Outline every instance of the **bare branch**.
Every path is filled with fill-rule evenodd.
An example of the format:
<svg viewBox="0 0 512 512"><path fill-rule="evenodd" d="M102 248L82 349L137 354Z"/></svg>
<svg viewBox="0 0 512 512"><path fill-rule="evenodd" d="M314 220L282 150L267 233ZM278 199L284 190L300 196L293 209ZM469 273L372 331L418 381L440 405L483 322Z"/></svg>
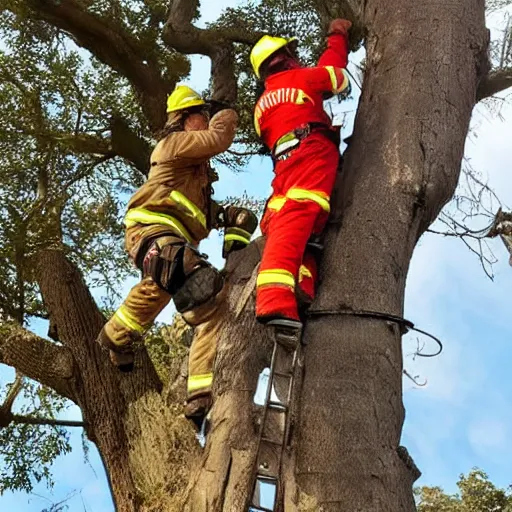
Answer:
<svg viewBox="0 0 512 512"><path fill-rule="evenodd" d="M40 425L59 426L68 427L80 427L84 428L88 425L82 421L64 420L45 418L41 418L30 416L17 415L13 414L11 417L11 421L15 423L23 424Z"/></svg>
<svg viewBox="0 0 512 512"><path fill-rule="evenodd" d="M0 329L0 362L14 368L24 375L41 383L53 389L59 394L75 402L74 385L75 371L73 358L70 351L64 347L54 344L15 324L3 324Z"/></svg>
<svg viewBox="0 0 512 512"><path fill-rule="evenodd" d="M477 93L477 100L480 101L496 94L512 86L512 68L508 67L490 72L485 79L483 79L478 88Z"/></svg>

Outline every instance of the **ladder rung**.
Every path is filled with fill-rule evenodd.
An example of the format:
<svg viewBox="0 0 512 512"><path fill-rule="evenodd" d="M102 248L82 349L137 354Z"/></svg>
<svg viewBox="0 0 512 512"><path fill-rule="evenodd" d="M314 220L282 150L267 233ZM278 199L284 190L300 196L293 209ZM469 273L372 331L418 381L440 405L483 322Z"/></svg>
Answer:
<svg viewBox="0 0 512 512"><path fill-rule="evenodd" d="M257 473L256 475L256 479L258 480L265 481L264 483L270 483L276 485L277 485L278 481L278 479L279 478Z"/></svg>
<svg viewBox="0 0 512 512"><path fill-rule="evenodd" d="M261 481L264 476L268 479L268 482L264 482L269 484L270 485L277 485L277 481L278 481L277 475L268 472L266 473L261 472L266 470L264 470L258 469L257 478Z"/></svg>
<svg viewBox="0 0 512 512"><path fill-rule="evenodd" d="M268 408L277 409L283 411L281 412L286 412L288 409L288 404L284 404L280 402L270 401L269 401L267 405Z"/></svg>
<svg viewBox="0 0 512 512"><path fill-rule="evenodd" d="M289 379L293 378L293 373L287 373L275 371L274 370L273 375L276 376L285 378L289 378Z"/></svg>

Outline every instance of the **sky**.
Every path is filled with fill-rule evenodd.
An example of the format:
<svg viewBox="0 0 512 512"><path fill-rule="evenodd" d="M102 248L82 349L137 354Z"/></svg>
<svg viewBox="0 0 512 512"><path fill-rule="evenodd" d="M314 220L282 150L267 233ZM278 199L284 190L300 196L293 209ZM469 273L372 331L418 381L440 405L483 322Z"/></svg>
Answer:
<svg viewBox="0 0 512 512"><path fill-rule="evenodd" d="M453 493L458 476L476 466L485 470L497 485L505 487L512 483L512 381L509 376L512 351L512 327L508 292L512 289L512 268L508 263L508 253L499 239L490 243L499 260L494 266L494 282L486 276L477 258L457 239L427 233L420 241L413 256L406 289L405 316L419 328L433 333L443 341L444 351L437 359L415 359L410 354L414 352L418 336L411 333L404 337L405 368L412 374L428 382L421 389L404 378L404 399L406 414L402 440L422 472L418 485L438 485ZM37 512L69 496L70 511L114 512L104 471L93 445L88 464L84 462L80 429L73 429L72 434L73 453L57 459L52 471L57 482L53 491L37 484L33 494L7 493L0 497L0 511ZM512 206L512 147L509 140L512 129L512 104L504 104L499 118L480 105L475 111L472 125L474 130L466 145L466 156L493 188L505 205ZM266 197L270 189L272 170L268 161L255 156L251 161L246 172L236 174L220 167L220 180L215 186L217 200L250 191L251 195ZM206 86L209 64L208 59L194 57L192 73L187 83L200 90ZM222 265L220 238L215 231L201 247L218 267ZM202 20L215 19L223 8L235 4L232 0L205 3ZM356 102L347 102L335 108L351 111L352 120ZM8 382L11 374L4 368L0 374L0 385ZM172 318L172 309L167 309L159 319L166 322ZM66 418L78 419L79 412L76 408L68 411ZM128 279L122 291L127 291L134 282Z"/></svg>

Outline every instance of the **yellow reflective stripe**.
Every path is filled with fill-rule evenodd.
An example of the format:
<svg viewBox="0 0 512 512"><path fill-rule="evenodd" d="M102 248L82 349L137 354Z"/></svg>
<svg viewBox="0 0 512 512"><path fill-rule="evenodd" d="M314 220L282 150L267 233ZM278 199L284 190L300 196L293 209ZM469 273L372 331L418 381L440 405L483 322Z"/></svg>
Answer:
<svg viewBox="0 0 512 512"><path fill-rule="evenodd" d="M254 124L256 132L258 136L261 136L260 117L261 119L262 113L261 109L260 107L256 107L255 111L254 120Z"/></svg>
<svg viewBox="0 0 512 512"><path fill-rule="evenodd" d="M251 233L241 228L237 227L230 227L226 229L226 234L237 234L247 239L249 241L251 237Z"/></svg>
<svg viewBox="0 0 512 512"><path fill-rule="evenodd" d="M250 241L242 236L234 234L228 234L224 236L224 241L238 241L243 243L247 245Z"/></svg>
<svg viewBox="0 0 512 512"><path fill-rule="evenodd" d="M124 305L121 305L119 309L115 312L113 317L118 321L127 327L131 330L141 333L145 331L145 327L138 323L134 316L132 315Z"/></svg>
<svg viewBox="0 0 512 512"><path fill-rule="evenodd" d="M191 201L183 194L177 190L173 190L170 195L170 198L176 202L182 205L189 210L193 217L197 219L205 229L206 227L206 218L203 212Z"/></svg>
<svg viewBox="0 0 512 512"><path fill-rule="evenodd" d="M274 157L276 157L280 155L289 149L297 146L300 144L300 140L296 138L283 142L278 142L274 150Z"/></svg>
<svg viewBox="0 0 512 512"><path fill-rule="evenodd" d="M193 375L189 376L188 380L187 389L189 393L196 391L200 389L210 388L212 384L213 380L213 373L206 373L208 374Z"/></svg>
<svg viewBox="0 0 512 512"><path fill-rule="evenodd" d="M309 200L314 202L318 204L324 211L328 212L330 211L329 196L321 191L311 191L304 189L296 188L292 188L287 192L286 197L290 199L299 201L302 200Z"/></svg>
<svg viewBox="0 0 512 512"><path fill-rule="evenodd" d="M269 201L267 205L268 208L274 210L279 211L284 205L286 201L286 198L282 196L276 196L269 200Z"/></svg>
<svg viewBox="0 0 512 512"><path fill-rule="evenodd" d="M307 102L311 102L314 106L315 103L311 97L304 91L299 89L298 91L297 98L295 102L295 104L303 104Z"/></svg>
<svg viewBox="0 0 512 512"><path fill-rule="evenodd" d="M266 285L271 284L281 284L295 288L295 280L293 274L288 271L281 269L270 269L268 270L264 270L259 273L257 279L257 287Z"/></svg>
<svg viewBox="0 0 512 512"><path fill-rule="evenodd" d="M338 93L343 92L348 86L349 88L349 80L348 75L345 69L341 69L344 79L343 77L343 82L336 92Z"/></svg>
<svg viewBox="0 0 512 512"><path fill-rule="evenodd" d="M348 75L344 69L341 70L343 77L342 85L338 85L338 78L335 70L333 66L325 66L325 68L329 73L332 86L331 92L335 94L340 93L348 87L349 83Z"/></svg>
<svg viewBox="0 0 512 512"><path fill-rule="evenodd" d="M336 73L333 66L325 66L325 68L328 72L330 77L332 87L331 92L333 93L337 93L338 91L338 83L336 75Z"/></svg>
<svg viewBox="0 0 512 512"><path fill-rule="evenodd" d="M142 208L133 208L128 211L124 219L125 226L128 228L138 223L146 225L151 224L159 224L168 226L173 229L190 243L194 242L190 234L183 224L175 218L169 215L158 213Z"/></svg>
<svg viewBox="0 0 512 512"><path fill-rule="evenodd" d="M310 278L314 277L313 276L311 272L305 265L301 265L299 271L299 282L301 282L305 277Z"/></svg>

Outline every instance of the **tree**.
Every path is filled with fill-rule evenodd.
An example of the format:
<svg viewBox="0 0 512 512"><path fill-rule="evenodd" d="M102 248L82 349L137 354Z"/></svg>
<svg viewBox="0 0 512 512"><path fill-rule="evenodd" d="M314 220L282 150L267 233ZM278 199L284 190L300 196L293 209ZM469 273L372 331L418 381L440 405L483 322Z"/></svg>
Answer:
<svg viewBox="0 0 512 512"><path fill-rule="evenodd" d="M86 436L97 445L107 469L118 511L160 510L245 510L250 489L259 411L251 402L259 373L268 363L271 343L263 329L255 325L252 290L263 241L259 240L227 262L229 305L219 343L212 426L204 453L195 446L191 429L179 416L183 385L178 349L168 372L155 365L146 348L138 350L135 373L120 375L93 341L105 320L83 277L83 273L113 288L127 268L113 246L119 246L121 201L116 186L140 183L153 135L163 126L165 96L189 69L187 54L205 54L212 60L212 97L234 101L237 90L242 122L238 143L251 153L259 148L249 125L256 89L248 68L247 51L263 31L309 33L309 57L318 50L319 35L333 16L346 16L354 22L353 47L364 41L366 52L363 87L353 137L346 155L334 207L343 219L330 225L321 270L325 278L305 329L305 347L303 383L297 399L291 446L284 469L284 510L414 511L412 486L419 472L399 441L403 422L401 324L350 314L361 310L401 315L408 265L416 243L455 192L472 110L476 103L512 84L510 36L507 32L497 69L491 70L483 0L457 0L446 4L422 2L411 8L409 0L325 2L321 0L265 1L226 11L218 21L204 29L195 26L199 1L127 0L5 0L2 5L2 32L7 45L1 60L2 99L8 107L2 123L2 214L6 219L2 258L0 361L77 404L82 411ZM33 315L49 318L49 340L35 335L24 324ZM5 422L23 421L4 406Z"/></svg>
<svg viewBox="0 0 512 512"><path fill-rule="evenodd" d="M447 494L439 487L430 487L424 486L415 490L418 500L418 512L490 512L495 511L507 512L512 510L512 497L509 490L498 489L489 479L487 474L481 470L477 469L473 469L467 476L461 475L457 485L460 491L460 494L451 495Z"/></svg>

